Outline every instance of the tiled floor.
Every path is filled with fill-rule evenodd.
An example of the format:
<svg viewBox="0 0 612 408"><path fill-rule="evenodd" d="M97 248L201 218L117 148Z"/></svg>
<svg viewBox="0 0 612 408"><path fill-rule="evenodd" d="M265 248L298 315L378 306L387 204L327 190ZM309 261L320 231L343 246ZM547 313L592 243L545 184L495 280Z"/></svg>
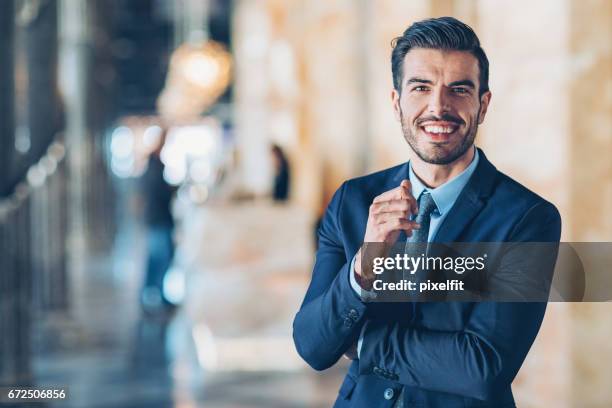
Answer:
<svg viewBox="0 0 612 408"><path fill-rule="evenodd" d="M68 385L70 399L52 407L118 407L135 408L178 407L182 408L201 407L225 408L246 407L327 407L333 403L347 364L341 363L323 374L307 368L292 349L291 322L308 280L310 255L294 251L290 258L269 254L279 249L257 243L251 245L225 248L233 254L232 262L216 263L216 270L223 273L213 275L206 271L206 260L185 248L180 262L186 273L188 286L184 305L170 318L148 318L141 315L137 302L142 252L142 237L137 228L121 231L120 242L131 242L129 250L115 251L115 258L85 259L86 272L75 278L71 312L67 315L48 316L36 326L34 365L37 383L41 385ZM312 236L306 227L300 237L287 240L289 245L301 245L296 239L308 240ZM196 242L210 243L186 230ZM192 214L191 226L199 226L197 214ZM236 238L250 240L253 234ZM259 233L255 222L252 234ZM226 230L226 235L232 238L232 232Z"/></svg>

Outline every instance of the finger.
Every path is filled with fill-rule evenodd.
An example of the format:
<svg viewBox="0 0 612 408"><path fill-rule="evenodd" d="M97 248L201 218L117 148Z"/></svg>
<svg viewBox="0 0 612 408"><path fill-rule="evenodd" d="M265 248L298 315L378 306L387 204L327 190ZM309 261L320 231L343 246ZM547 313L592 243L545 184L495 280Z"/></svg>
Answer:
<svg viewBox="0 0 612 408"><path fill-rule="evenodd" d="M411 183L407 180L402 180L399 186L396 187L379 195L374 198L374 203L391 199L397 199L402 198L402 194L410 193L410 187L408 187Z"/></svg>
<svg viewBox="0 0 612 408"><path fill-rule="evenodd" d="M379 225L379 228L381 228L385 234L395 231L403 230L404 231L411 231L415 229L420 229L420 225L418 223L402 218L396 218Z"/></svg>
<svg viewBox="0 0 612 408"><path fill-rule="evenodd" d="M387 201L391 199L401 199L406 198L412 196L411 191L411 186L409 180L403 180L398 187L391 190L385 192L378 196L374 198L373 203L384 201Z"/></svg>
<svg viewBox="0 0 612 408"><path fill-rule="evenodd" d="M374 203L370 206L370 215L387 212L408 210L413 214L417 214L418 210L418 206L417 202L415 198L411 196L407 197L409 198L401 199L391 200Z"/></svg>
<svg viewBox="0 0 612 408"><path fill-rule="evenodd" d="M400 191L407 197L412 197L412 187L410 182L408 179L404 179L400 184Z"/></svg>
<svg viewBox="0 0 612 408"><path fill-rule="evenodd" d="M385 192L374 198L373 203L377 203L385 201L387 201L395 199L399 199L401 198L400 187L397 187L393 189Z"/></svg>
<svg viewBox="0 0 612 408"><path fill-rule="evenodd" d="M418 206L416 200L411 195L409 198L400 200L394 200L384 201L372 204L370 208L370 213L375 214L398 211L408 211L414 214Z"/></svg>
<svg viewBox="0 0 612 408"><path fill-rule="evenodd" d="M412 192L411 185L410 181L408 179L404 179L399 185L407 189L410 193Z"/></svg>
<svg viewBox="0 0 612 408"><path fill-rule="evenodd" d="M397 219L403 218L404 219L408 219L410 212L406 210L402 211L397 211L385 212L373 215L374 223L376 225L380 224Z"/></svg>

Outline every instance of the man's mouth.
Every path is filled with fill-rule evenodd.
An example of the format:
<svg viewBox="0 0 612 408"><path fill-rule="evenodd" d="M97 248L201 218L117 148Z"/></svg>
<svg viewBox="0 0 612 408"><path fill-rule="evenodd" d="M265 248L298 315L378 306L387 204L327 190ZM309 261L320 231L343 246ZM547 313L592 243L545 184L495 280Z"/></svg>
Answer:
<svg viewBox="0 0 612 408"><path fill-rule="evenodd" d="M433 141L444 141L448 139L459 129L459 125L455 123L449 122L442 123L430 123L419 126Z"/></svg>

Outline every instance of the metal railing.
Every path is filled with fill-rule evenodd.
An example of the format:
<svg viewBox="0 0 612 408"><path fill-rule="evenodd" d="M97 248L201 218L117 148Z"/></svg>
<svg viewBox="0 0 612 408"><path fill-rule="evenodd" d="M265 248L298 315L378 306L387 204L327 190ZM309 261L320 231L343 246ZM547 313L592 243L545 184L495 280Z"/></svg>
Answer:
<svg viewBox="0 0 612 408"><path fill-rule="evenodd" d="M29 168L26 176L8 197L0 199L0 384L22 384L31 382L30 360L31 356L31 334L33 322L40 316L51 310L64 310L67 306L67 270L66 266L67 218L67 183L64 145L60 142L53 142L39 161Z"/></svg>

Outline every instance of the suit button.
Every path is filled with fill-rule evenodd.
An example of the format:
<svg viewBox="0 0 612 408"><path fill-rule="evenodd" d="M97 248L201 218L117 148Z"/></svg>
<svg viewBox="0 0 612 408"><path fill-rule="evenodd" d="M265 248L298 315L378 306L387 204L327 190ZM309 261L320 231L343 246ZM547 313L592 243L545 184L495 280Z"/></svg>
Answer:
<svg viewBox="0 0 612 408"><path fill-rule="evenodd" d="M384 394L383 395L386 400L390 400L393 398L394 394L394 390L390 388L387 388L384 392Z"/></svg>
<svg viewBox="0 0 612 408"><path fill-rule="evenodd" d="M359 316L358 312L354 309L351 309L349 312L348 316L353 320L358 320Z"/></svg>

